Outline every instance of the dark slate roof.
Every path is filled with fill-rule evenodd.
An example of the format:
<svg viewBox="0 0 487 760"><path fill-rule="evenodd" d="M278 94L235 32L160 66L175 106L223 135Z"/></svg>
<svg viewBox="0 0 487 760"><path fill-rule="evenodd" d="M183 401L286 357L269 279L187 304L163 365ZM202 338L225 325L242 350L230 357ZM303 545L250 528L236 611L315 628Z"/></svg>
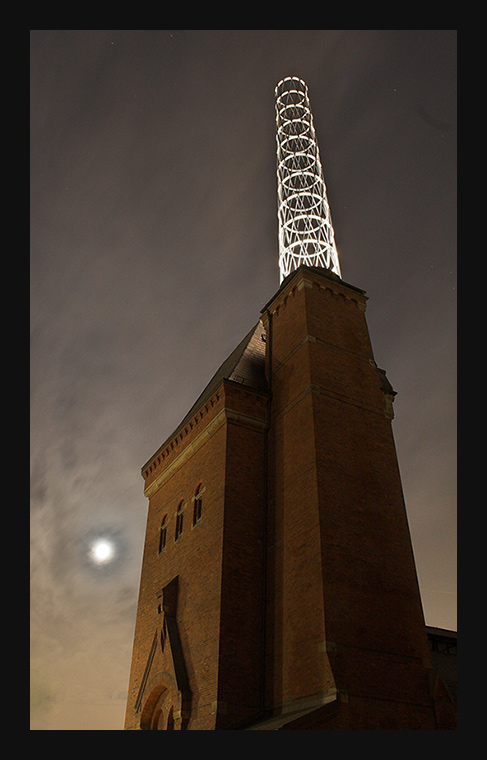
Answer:
<svg viewBox="0 0 487 760"><path fill-rule="evenodd" d="M232 371L228 376L228 379L250 386L259 390L266 390L268 386L265 374L266 336L265 330L260 320L236 349L237 361Z"/></svg>
<svg viewBox="0 0 487 760"><path fill-rule="evenodd" d="M268 386L265 374L265 354L266 348L264 327L260 319L222 364L216 372L179 425L152 456L149 461L182 429L205 401L210 398L224 378L258 390L266 390Z"/></svg>
<svg viewBox="0 0 487 760"><path fill-rule="evenodd" d="M267 390L267 381L265 375L265 330L260 319L222 364L198 398L184 419L182 424L193 415L205 400L211 396L223 379L232 380L259 390Z"/></svg>

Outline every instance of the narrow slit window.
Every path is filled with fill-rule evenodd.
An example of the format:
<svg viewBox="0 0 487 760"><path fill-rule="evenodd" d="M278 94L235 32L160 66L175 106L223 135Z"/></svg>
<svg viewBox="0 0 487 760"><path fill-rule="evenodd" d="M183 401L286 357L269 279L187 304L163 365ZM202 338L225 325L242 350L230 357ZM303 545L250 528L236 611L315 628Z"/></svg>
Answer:
<svg viewBox="0 0 487 760"><path fill-rule="evenodd" d="M202 501L201 484L197 487L194 498L193 517L193 527L201 519L202 513Z"/></svg>
<svg viewBox="0 0 487 760"><path fill-rule="evenodd" d="M165 549L167 537L167 514L162 519L159 534L159 538L158 553L160 554Z"/></svg>
<svg viewBox="0 0 487 760"><path fill-rule="evenodd" d="M175 541L179 539L182 534L183 528L183 501L181 501L178 507L176 515Z"/></svg>

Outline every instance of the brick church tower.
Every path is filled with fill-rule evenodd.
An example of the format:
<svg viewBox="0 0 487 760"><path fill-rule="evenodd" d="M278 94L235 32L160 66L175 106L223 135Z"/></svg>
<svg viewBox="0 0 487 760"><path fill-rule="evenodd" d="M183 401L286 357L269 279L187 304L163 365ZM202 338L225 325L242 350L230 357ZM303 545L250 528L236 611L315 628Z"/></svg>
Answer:
<svg viewBox="0 0 487 760"><path fill-rule="evenodd" d="M174 432L141 469L149 505L125 726L125 730L455 729L454 705L443 680L432 668L391 425L394 391L374 360L365 318L366 293L341 279L305 84L293 77L278 84L278 154L285 142L300 162L304 148L313 152L324 205L319 216L327 222L322 240L312 220L303 226L298 217L311 206L304 190L298 211L290 182L281 174L279 199L288 207L280 216L281 286L262 311L258 322L226 360ZM279 103L284 103L294 142L300 128L313 138L291 146L288 132L279 130ZM302 241L312 239L315 247L303 249Z"/></svg>

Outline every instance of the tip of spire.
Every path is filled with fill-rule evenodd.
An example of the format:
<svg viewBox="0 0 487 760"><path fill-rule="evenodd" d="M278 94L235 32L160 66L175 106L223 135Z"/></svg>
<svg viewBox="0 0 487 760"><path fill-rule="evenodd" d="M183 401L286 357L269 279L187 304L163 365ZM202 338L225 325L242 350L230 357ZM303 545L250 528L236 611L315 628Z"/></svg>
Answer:
<svg viewBox="0 0 487 760"><path fill-rule="evenodd" d="M275 88L276 97L280 88L281 90L288 82L292 84L297 83L301 84L304 91L307 91L307 86L304 80L299 77L295 76L287 76L280 80L277 84Z"/></svg>

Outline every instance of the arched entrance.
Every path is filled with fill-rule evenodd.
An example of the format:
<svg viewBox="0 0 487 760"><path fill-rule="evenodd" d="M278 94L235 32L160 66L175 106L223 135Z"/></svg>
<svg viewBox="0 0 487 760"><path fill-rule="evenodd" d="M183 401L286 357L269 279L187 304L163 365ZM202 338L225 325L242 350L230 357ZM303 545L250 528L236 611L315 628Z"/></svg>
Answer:
<svg viewBox="0 0 487 760"><path fill-rule="evenodd" d="M153 688L146 700L141 715L140 726L141 730L174 730L174 691L166 685L160 684Z"/></svg>

